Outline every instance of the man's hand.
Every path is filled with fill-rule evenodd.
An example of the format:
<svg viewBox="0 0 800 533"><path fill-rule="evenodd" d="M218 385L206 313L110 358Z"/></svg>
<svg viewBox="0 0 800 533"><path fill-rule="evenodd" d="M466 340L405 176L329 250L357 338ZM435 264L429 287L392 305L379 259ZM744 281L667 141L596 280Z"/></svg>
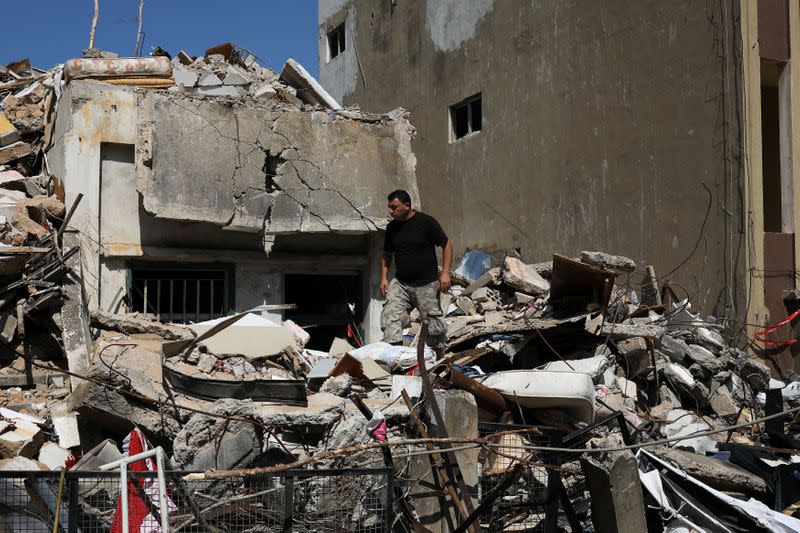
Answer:
<svg viewBox="0 0 800 533"><path fill-rule="evenodd" d="M385 298L388 291L388 287L389 283L387 279L382 279L380 283L380 288L381 296Z"/></svg>
<svg viewBox="0 0 800 533"><path fill-rule="evenodd" d="M446 271L442 271L439 276L439 288L440 292L444 293L450 290L452 284L450 274Z"/></svg>

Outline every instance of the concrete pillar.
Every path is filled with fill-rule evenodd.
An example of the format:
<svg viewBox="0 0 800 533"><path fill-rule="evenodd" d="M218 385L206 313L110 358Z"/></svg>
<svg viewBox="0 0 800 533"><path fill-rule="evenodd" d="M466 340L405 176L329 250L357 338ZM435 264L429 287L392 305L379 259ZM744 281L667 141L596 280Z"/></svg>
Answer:
<svg viewBox="0 0 800 533"><path fill-rule="evenodd" d="M436 390L435 394L437 403L442 414L449 437L457 437L474 438L478 436L478 424L477 407L473 396L467 392L454 390ZM450 524L458 525L460 520L447 497L442 499L434 496L414 498L414 504L419 514L421 524L434 533L451 531ZM411 495L421 495L436 490L429 456L412 457L409 474L412 479L420 479L419 483L411 487ZM478 461L478 448L455 452L458 465L468 489L473 495L477 495L477 487L479 482ZM442 436L430 410L426 423L431 437ZM442 504L449 510L449 518L443 514ZM473 497L473 505L477 506L479 502Z"/></svg>
<svg viewBox="0 0 800 533"><path fill-rule="evenodd" d="M591 496L591 517L596 530L606 533L639 533L647 530L643 498L636 459L631 451L610 455L606 462L593 458L581 459L581 464Z"/></svg>
<svg viewBox="0 0 800 533"><path fill-rule="evenodd" d="M382 333L380 325L380 316L384 301L379 289L380 275L379 270L381 257L383 252L384 232L371 232L368 237L368 262L367 271L363 277L364 281L365 308L364 323L365 343L379 342L382 338Z"/></svg>

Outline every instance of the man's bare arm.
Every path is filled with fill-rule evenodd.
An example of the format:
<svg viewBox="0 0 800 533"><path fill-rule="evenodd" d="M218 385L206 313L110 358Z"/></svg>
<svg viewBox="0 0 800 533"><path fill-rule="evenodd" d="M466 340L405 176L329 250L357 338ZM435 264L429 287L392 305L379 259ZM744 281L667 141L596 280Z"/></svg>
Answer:
<svg viewBox="0 0 800 533"><path fill-rule="evenodd" d="M386 252L384 251L381 257L380 264L380 291L382 296L385 298L388 290L388 273L392 262L393 254L390 252Z"/></svg>
<svg viewBox="0 0 800 533"><path fill-rule="evenodd" d="M446 292L450 290L452 282L451 281L450 274L453 252L452 242L449 239L443 248L442 259L442 271L439 277L439 288L441 292Z"/></svg>

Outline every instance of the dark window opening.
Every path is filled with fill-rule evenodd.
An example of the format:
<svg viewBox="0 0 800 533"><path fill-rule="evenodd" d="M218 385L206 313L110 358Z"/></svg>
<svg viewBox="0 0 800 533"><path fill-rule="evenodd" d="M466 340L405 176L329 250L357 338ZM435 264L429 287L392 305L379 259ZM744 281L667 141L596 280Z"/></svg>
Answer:
<svg viewBox="0 0 800 533"><path fill-rule="evenodd" d="M168 265L161 263L154 265L132 265L130 272L130 282L129 299L131 310L165 322L187 323L204 321L225 316L231 313L233 306L233 265L212 265L196 266L185 264Z"/></svg>
<svg viewBox="0 0 800 533"><path fill-rule="evenodd" d="M451 141L457 140L482 130L482 116L481 95L479 94L450 107L451 132L452 130Z"/></svg>
<svg viewBox="0 0 800 533"><path fill-rule="evenodd" d="M363 317L362 278L359 274L345 275L322 275L288 274L284 278L284 302L296 305L296 309L286 312L285 317L292 320L309 332L310 338L307 348L327 351L335 337L348 338L348 324L352 325L351 329L360 328ZM355 341L350 339L351 344L355 345Z"/></svg>
<svg viewBox="0 0 800 533"><path fill-rule="evenodd" d="M328 58L329 61L345 51L345 24L343 23L338 26L329 32L327 36L328 40L329 57Z"/></svg>
<svg viewBox="0 0 800 533"><path fill-rule="evenodd" d="M779 65L773 62L762 60L761 113L762 155L762 176L764 231L778 233L783 231L783 208L784 194L781 176L780 130L781 118L778 82L781 70Z"/></svg>

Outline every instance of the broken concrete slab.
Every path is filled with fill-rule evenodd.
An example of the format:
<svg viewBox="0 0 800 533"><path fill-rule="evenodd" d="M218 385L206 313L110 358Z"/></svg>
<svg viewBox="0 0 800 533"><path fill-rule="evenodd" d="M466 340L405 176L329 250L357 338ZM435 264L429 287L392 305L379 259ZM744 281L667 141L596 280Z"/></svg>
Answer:
<svg viewBox="0 0 800 533"><path fill-rule="evenodd" d="M331 95L320 85L318 81L305 70L298 62L289 57L280 74L281 79L298 90L298 97L306 103L321 105L330 109L336 110L341 107Z"/></svg>
<svg viewBox="0 0 800 533"><path fill-rule="evenodd" d="M669 335L665 335L661 337L659 349L660 352L666 354L672 362L679 364L684 364L689 354L689 348L687 343L681 339L673 337Z"/></svg>
<svg viewBox="0 0 800 533"><path fill-rule="evenodd" d="M688 344L688 357L703 368L703 373L706 378L714 374L721 372L726 367L725 360L717 356L702 346L693 344Z"/></svg>
<svg viewBox="0 0 800 533"><path fill-rule="evenodd" d="M697 327L695 331L698 341L705 347L716 353L717 353L727 347L725 340L719 332L702 327Z"/></svg>
<svg viewBox="0 0 800 533"><path fill-rule="evenodd" d="M74 465L73 470L96 470L102 465L116 461L122 458L122 454L115 442L111 439L106 439L91 449L84 453L83 457Z"/></svg>
<svg viewBox="0 0 800 533"><path fill-rule="evenodd" d="M246 315L224 329L202 341L203 345L212 353L218 357L233 356L241 355L251 361L276 355L295 345L295 335L293 331L254 313L247 313ZM189 328L198 336L204 334L230 317L221 318L192 324Z"/></svg>
<svg viewBox="0 0 800 533"><path fill-rule="evenodd" d="M436 402L441 413L445 427L440 429L428 410L429 422L428 432L430 436L440 436L443 429L450 437L473 438L477 436L478 426L478 412L474 396L468 392L457 390L435 390L434 394ZM447 511L453 513L449 521L442 517L443 511L435 498L423 498L416 501L416 509L422 523L439 531L445 531L447 522L458 523L459 519L452 508ZM473 448L455 452L458 468L469 491L473 494L477 494L477 486L480 480L478 474L478 450ZM417 484L412 485L410 490L412 494L428 492L433 484L433 474L429 458L425 456L410 459L410 477L422 480ZM470 495L460 494L463 499Z"/></svg>
<svg viewBox="0 0 800 533"><path fill-rule="evenodd" d="M326 392L338 396L345 397L349 394L353 381L353 377L346 373L344 373L337 376L332 376L326 379L320 388L320 392Z"/></svg>
<svg viewBox="0 0 800 533"><path fill-rule="evenodd" d="M69 451L54 443L50 442L45 442L39 450L37 460L42 463L48 466L49 470L56 470L63 469L66 463L72 455Z"/></svg>
<svg viewBox="0 0 800 533"><path fill-rule="evenodd" d="M636 384L632 381L618 375L615 379L615 383L618 388L623 395L623 396L637 400L637 388Z"/></svg>
<svg viewBox="0 0 800 533"><path fill-rule="evenodd" d="M524 264L521 260L511 256L506 256L503 266L502 275L504 283L513 289L536 296L545 296L551 287L545 279L540 276L532 266Z"/></svg>
<svg viewBox="0 0 800 533"><path fill-rule="evenodd" d="M271 84L267 83L257 84L251 85L250 94L255 98L262 98L267 99L275 97L277 95L277 91L275 89Z"/></svg>
<svg viewBox="0 0 800 533"><path fill-rule="evenodd" d="M245 70L240 68L232 64L227 66L227 72L223 82L224 85L240 86L249 85L253 81L252 79Z"/></svg>
<svg viewBox="0 0 800 533"><path fill-rule="evenodd" d="M38 452L45 440L44 436L39 425L26 419L17 418L13 420L13 429L3 432L0 436L0 457L7 458L18 456L29 458L33 458Z"/></svg>
<svg viewBox="0 0 800 533"><path fill-rule="evenodd" d="M737 373L757 392L764 392L769 389L770 377L769 367L757 360L742 353L736 360Z"/></svg>
<svg viewBox="0 0 800 533"><path fill-rule="evenodd" d="M581 464L591 496L591 513L592 521L597 531L624 533L639 533L647 530L644 501L636 458L631 451L612 454L605 461L592 457L581 458Z"/></svg>
<svg viewBox="0 0 800 533"><path fill-rule="evenodd" d="M349 352L355 349L346 339L336 337L333 341L330 348L328 351L329 357L337 357Z"/></svg>
<svg viewBox="0 0 800 533"><path fill-rule="evenodd" d="M69 371L81 376L87 376L91 370L92 338L89 325L90 318L81 277L76 275L73 279L68 279L63 286L64 297L61 311L62 331L62 339L64 350L67 356ZM76 272L81 272L80 257L76 254L66 264ZM78 246L78 237L74 234L69 233L64 235L64 243L68 246ZM70 383L73 390L84 381L76 376L71 379Z"/></svg>
<svg viewBox="0 0 800 533"><path fill-rule="evenodd" d="M214 86L210 87L198 87L196 92L201 95L216 96L238 97L243 94L242 90L238 87L234 86Z"/></svg>
<svg viewBox="0 0 800 533"><path fill-rule="evenodd" d="M73 448L81 445L81 442L77 419L79 413L75 412L70 412L59 416L53 415L52 422L59 441L59 445L64 448Z"/></svg>
<svg viewBox="0 0 800 533"><path fill-rule="evenodd" d="M764 497L767 489L765 481L761 477L751 473L729 462L682 450L660 446L649 448L650 452L684 471L717 490L742 493L754 497Z"/></svg>
<svg viewBox="0 0 800 533"><path fill-rule="evenodd" d="M182 86L186 88L191 88L196 86L198 81L199 75L197 72L189 70L176 68L173 71L173 76L175 80L175 86Z"/></svg>
<svg viewBox="0 0 800 533"><path fill-rule="evenodd" d="M377 122L368 122L317 111L304 111L273 100L255 101L245 106L229 106L220 101L179 93L147 93L138 107L137 188L142 194L145 211L157 218L184 221L209 222L229 230L276 235L308 231L319 232L373 232L385 226L386 218L377 194L401 186L416 198L415 160L410 145L413 131L402 112L385 115ZM222 160L239 160L231 180L219 180ZM199 153L190 147L198 144L216 147L213 153ZM198 187L186 188L182 176L194 175ZM169 158L152 159L154 151L172 154Z"/></svg>
<svg viewBox="0 0 800 533"><path fill-rule="evenodd" d="M193 415L174 438L173 445L173 461L178 467L190 470L200 470L246 468L261 452L262 435L259 428L253 424L235 420L228 420L223 417L248 418L253 416L253 402L238 400L218 400L208 407L208 412L222 417L210 417L200 413Z"/></svg>
<svg viewBox="0 0 800 533"><path fill-rule="evenodd" d="M199 74L199 78L197 82L198 87L218 87L224 83L213 72L209 70L203 69Z"/></svg>
<svg viewBox="0 0 800 533"><path fill-rule="evenodd" d="M1 148L0 149L0 165L6 164L27 156L31 154L32 148L29 144L23 141L18 141Z"/></svg>
<svg viewBox="0 0 800 533"><path fill-rule="evenodd" d="M175 325L158 322L137 314L117 314L98 309L91 311L91 326L96 328L123 333L128 335L145 333L153 334L168 340L178 340L195 338L195 334L191 329Z"/></svg>
<svg viewBox="0 0 800 533"><path fill-rule="evenodd" d="M729 418L736 417L740 410L736 403L734 401L731 393L727 386L721 385L711 392L709 403L712 410L720 417Z"/></svg>
<svg viewBox="0 0 800 533"><path fill-rule="evenodd" d="M613 255L597 251L581 251L581 261L585 263L600 267L607 268L624 272L633 272L636 268L636 263L632 259L622 256Z"/></svg>

